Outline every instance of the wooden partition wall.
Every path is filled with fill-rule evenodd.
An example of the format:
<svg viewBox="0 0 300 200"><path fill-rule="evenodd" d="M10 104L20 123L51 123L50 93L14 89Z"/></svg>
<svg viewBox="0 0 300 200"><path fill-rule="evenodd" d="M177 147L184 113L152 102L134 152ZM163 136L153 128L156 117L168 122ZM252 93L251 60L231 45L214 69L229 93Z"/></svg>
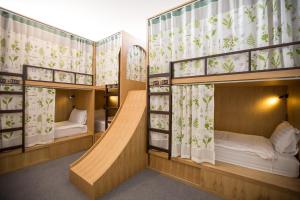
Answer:
<svg viewBox="0 0 300 200"><path fill-rule="evenodd" d="M229 86L223 85L215 85L215 129L220 130L237 132L245 134L258 135L269 138L278 124L287 119L287 110L286 99L279 99L278 97L287 93L287 86Z"/></svg>
<svg viewBox="0 0 300 200"><path fill-rule="evenodd" d="M128 91L133 90L145 90L146 88L146 83L144 82L129 80L126 79L126 75L127 59L129 49L134 45L137 45L141 47L145 46L139 41L135 38L123 30L121 33L122 35L122 43L120 55L120 103L121 106L124 102L126 98Z"/></svg>

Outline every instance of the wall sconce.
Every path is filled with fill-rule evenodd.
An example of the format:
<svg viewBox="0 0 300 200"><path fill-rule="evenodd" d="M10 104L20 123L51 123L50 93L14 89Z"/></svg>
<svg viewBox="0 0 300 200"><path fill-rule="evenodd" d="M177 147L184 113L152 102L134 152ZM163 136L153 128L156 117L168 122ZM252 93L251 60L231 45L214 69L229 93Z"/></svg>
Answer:
<svg viewBox="0 0 300 200"><path fill-rule="evenodd" d="M286 99L290 96L288 94L284 94L284 95L279 96L279 99Z"/></svg>
<svg viewBox="0 0 300 200"><path fill-rule="evenodd" d="M75 95L70 95L69 98L69 100L73 100L75 97Z"/></svg>

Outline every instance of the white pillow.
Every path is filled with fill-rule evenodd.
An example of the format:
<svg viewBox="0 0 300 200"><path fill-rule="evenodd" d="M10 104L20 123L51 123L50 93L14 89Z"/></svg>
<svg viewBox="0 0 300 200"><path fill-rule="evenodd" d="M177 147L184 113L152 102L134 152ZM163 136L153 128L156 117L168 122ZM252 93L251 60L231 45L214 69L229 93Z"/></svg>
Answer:
<svg viewBox="0 0 300 200"><path fill-rule="evenodd" d="M79 110L75 108L74 108L71 113L69 119L69 121L76 123L82 124L82 125L86 124L87 116L87 111L85 110Z"/></svg>
<svg viewBox="0 0 300 200"><path fill-rule="evenodd" d="M298 152L298 142L300 138L299 135L299 130L295 128L286 121L284 121L277 126L272 135L270 139L276 151L283 154L294 155L296 155Z"/></svg>

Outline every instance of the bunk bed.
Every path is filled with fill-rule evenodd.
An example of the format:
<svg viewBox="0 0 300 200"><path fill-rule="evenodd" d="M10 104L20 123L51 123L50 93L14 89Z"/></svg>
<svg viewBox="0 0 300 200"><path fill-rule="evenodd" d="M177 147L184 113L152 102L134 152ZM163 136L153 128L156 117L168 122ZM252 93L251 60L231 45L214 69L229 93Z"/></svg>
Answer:
<svg viewBox="0 0 300 200"><path fill-rule="evenodd" d="M220 115L216 110L226 105L218 104L218 108L212 103L209 108L215 111L208 115L202 111L204 117L199 120L189 120L191 113L197 117L192 109L181 111L181 118L174 118L175 108L196 105L205 110L205 106L201 107L200 102L214 101L214 97L204 100L197 95L182 92L181 97L182 101L178 101L178 95L174 97L174 88L201 85L216 89L219 84L237 85L241 83L248 85L252 83L270 85L283 81L296 81L295 87L299 86L300 71L299 62L299 34L289 34L290 38L285 38L279 41L275 39L274 32L270 33L268 42L259 44L260 36L250 41L247 35L255 36L257 30L264 26L254 25L259 16L252 18L250 22L243 22L248 16L240 19L242 23L236 23L234 27L229 21L243 13L247 9L246 15L257 9L268 9L269 4L262 8L256 7L255 2L251 3L232 4L232 8L224 6L214 7L224 2L214 2L192 1L168 10L148 19L148 69L147 85L148 139L149 167L154 170L197 187L214 193L226 199L297 199L300 193L299 166L299 155L284 155L276 150L272 142L270 131L264 132L267 127L271 130L267 119L262 119L258 124L250 124L253 128L246 127L248 117L243 122L243 115L238 115L235 123L243 125L232 128L227 120L233 120L232 116ZM294 106L288 110L288 117L281 113L280 118L276 115L272 123L273 129L284 120L288 120L292 125L299 129L300 121L294 116L299 115L299 111L296 107L295 99L299 99L298 89L288 103ZM201 149L210 142L209 151L214 153L210 160L211 165L187 155L180 156L181 146L185 150L190 148L191 154L196 151L195 147ZM268 160L258 156L255 148L241 150L254 144L248 142L252 140L259 141L254 146L268 149L269 155ZM178 131L178 126L188 133L195 133L195 137L186 137ZM196 137L201 135L210 135L200 140ZM247 32L234 31L240 27ZM154 119L153 114L162 116L158 119ZM234 104L234 100L230 106L242 108ZM254 119L255 113L248 110ZM217 12L226 12L233 10L223 15ZM197 129L200 123L203 129ZM203 132L198 135L195 130ZM298 12L294 11L289 17Z"/></svg>

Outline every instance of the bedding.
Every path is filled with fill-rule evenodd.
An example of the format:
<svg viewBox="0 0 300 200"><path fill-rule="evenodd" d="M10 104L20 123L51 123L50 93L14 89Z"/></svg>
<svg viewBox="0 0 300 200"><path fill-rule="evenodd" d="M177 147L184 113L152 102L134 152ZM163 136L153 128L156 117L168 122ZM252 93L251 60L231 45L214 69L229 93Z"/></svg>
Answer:
<svg viewBox="0 0 300 200"><path fill-rule="evenodd" d="M78 123L84 125L86 123L87 117L87 111L85 110L79 110L75 108L74 108L71 113L69 119L70 122Z"/></svg>
<svg viewBox="0 0 300 200"><path fill-rule="evenodd" d="M87 131L87 126L79 123L75 123L70 121L61 121L63 122L59 122L55 123L55 128L54 137L55 139L64 137L77 135L88 132Z"/></svg>
<svg viewBox="0 0 300 200"><path fill-rule="evenodd" d="M105 130L105 118L104 120L102 119L95 119L95 131L98 132L104 132Z"/></svg>
<svg viewBox="0 0 300 200"><path fill-rule="evenodd" d="M294 155L296 155L298 152L298 142L300 138L300 134L298 129L295 128L286 121L284 121L277 126L272 135L270 139L276 151L283 154Z"/></svg>
<svg viewBox="0 0 300 200"><path fill-rule="evenodd" d="M242 134L226 131L219 131L215 130L215 150L216 160L245 167L267 172L280 175L291 177L299 177L299 161L293 156L289 155L285 155L275 151L269 139L265 138L261 136L249 135Z"/></svg>
<svg viewBox="0 0 300 200"><path fill-rule="evenodd" d="M272 145L271 141L267 138L261 136L249 135L226 131L222 131L214 130L215 150L215 157L217 161L221 161L227 163L233 164L248 168L280 175L290 177L299 177L299 162L295 156L280 153L275 150ZM167 135L153 132L150 132L150 144L154 146L163 148L168 149L168 142Z"/></svg>

